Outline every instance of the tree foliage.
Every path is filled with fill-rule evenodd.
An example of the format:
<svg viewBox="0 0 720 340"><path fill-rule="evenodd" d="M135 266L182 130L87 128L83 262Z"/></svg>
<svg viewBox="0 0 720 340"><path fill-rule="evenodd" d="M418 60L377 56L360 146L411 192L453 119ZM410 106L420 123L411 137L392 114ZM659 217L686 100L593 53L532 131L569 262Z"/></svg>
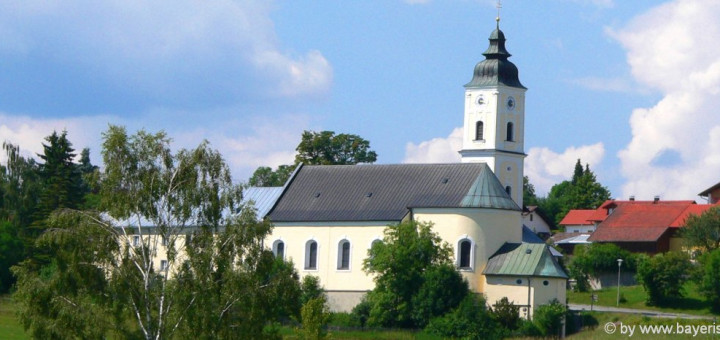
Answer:
<svg viewBox="0 0 720 340"><path fill-rule="evenodd" d="M558 224L570 210L577 209L595 209L605 201L611 198L609 190L598 182L595 175L590 169L587 163L583 169L580 158L578 159L574 169L573 179L564 181L553 186L549 192L547 197L538 201L538 205L555 224Z"/></svg>
<svg viewBox="0 0 720 340"><path fill-rule="evenodd" d="M533 323L538 330L541 336L548 337L559 337L563 324L563 320L567 311L565 305L555 299L548 304L538 306L533 315Z"/></svg>
<svg viewBox="0 0 720 340"><path fill-rule="evenodd" d="M261 338L264 324L290 312L280 300L299 300L299 281L291 265L277 260L261 244L271 228L268 223L258 221L252 209L239 205L241 188L232 184L229 171L221 156L204 143L194 149L171 152L169 138L163 133L152 134L142 131L130 137L122 127L112 126L103 135L103 154L105 166L100 193L102 213L64 208L53 213L48 221L49 228L37 241L53 255L51 263L38 269L24 262L14 269L18 279L17 297L22 322L35 338L101 338L113 329L123 338L236 338L239 331L248 338ZM157 258L164 253L165 261L162 268Z"/></svg>
<svg viewBox="0 0 720 340"><path fill-rule="evenodd" d="M369 293L367 299L370 306L368 324L372 326L393 327L423 327L429 320L450 310L468 293L467 284L454 269L451 262L452 250L436 233L432 232L432 224L412 221L407 221L386 228L383 242L377 243L369 250L369 256L364 260L363 269L370 274L375 274L375 289ZM442 299L446 301L425 301L428 299Z"/></svg>
<svg viewBox="0 0 720 340"><path fill-rule="evenodd" d="M702 253L712 251L720 248L720 207L712 207L699 215L693 214L688 216L685 222L685 227L680 229L680 234L689 248L694 249Z"/></svg>
<svg viewBox="0 0 720 340"><path fill-rule="evenodd" d="M351 165L361 163L374 163L377 159L377 152L370 150L370 142L357 135L351 134L337 134L333 131L323 131L319 132L309 131L304 131L296 148L295 162L291 165L281 165L276 169L264 166L257 168L248 182L249 186L258 186L262 187L281 186L285 184L297 166L301 163L311 165Z"/></svg>
<svg viewBox="0 0 720 340"><path fill-rule="evenodd" d="M699 288L701 293L711 305L714 312L720 312L720 250L716 249L703 255L700 259L701 268L700 269Z"/></svg>
<svg viewBox="0 0 720 340"><path fill-rule="evenodd" d="M616 272L618 268L617 259L623 259L623 269L628 270L635 270L637 263L637 257L628 251L620 248L616 245L611 243L593 243L589 245L580 245L575 248L574 255L569 265L570 276L577 281L576 289L580 291L586 291L590 289L589 281L590 276L597 276L603 273Z"/></svg>
<svg viewBox="0 0 720 340"><path fill-rule="evenodd" d="M681 252L667 252L669 253L658 254L652 257L646 257L638 261L636 278L644 287L647 294L647 303L650 305L661 305L665 304L673 298L682 297L683 293L682 287L688 279L692 266L688 254Z"/></svg>
<svg viewBox="0 0 720 340"><path fill-rule="evenodd" d="M248 184L251 186L260 187L272 187L283 186L291 176L297 165L281 165L274 171L269 167L261 167L257 168L249 180Z"/></svg>
<svg viewBox="0 0 720 340"><path fill-rule="evenodd" d="M523 176L523 201L525 206L537 206L539 201L536 195L534 185L530 181L528 176Z"/></svg>
<svg viewBox="0 0 720 340"><path fill-rule="evenodd" d="M468 294L457 307L442 316L434 318L426 327L426 331L446 338L471 339L502 339L504 330L492 317L487 308L485 300L482 295Z"/></svg>
<svg viewBox="0 0 720 340"><path fill-rule="evenodd" d="M357 135L351 134L336 134L332 131L324 131L318 132L308 131L304 131L301 140L296 149L297 153L295 160L296 165L300 163L318 165L349 165L361 163L374 163L377 158L376 152L370 150L370 142Z"/></svg>

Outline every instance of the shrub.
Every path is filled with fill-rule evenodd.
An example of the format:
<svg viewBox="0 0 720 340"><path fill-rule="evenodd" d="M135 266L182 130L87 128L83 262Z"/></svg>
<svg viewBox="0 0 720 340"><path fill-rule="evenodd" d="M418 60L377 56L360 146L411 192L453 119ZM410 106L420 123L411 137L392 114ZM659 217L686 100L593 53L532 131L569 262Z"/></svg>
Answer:
<svg viewBox="0 0 720 340"><path fill-rule="evenodd" d="M320 298L324 293L318 277L311 275L303 277L301 285L301 296L300 300L302 305L304 305L310 301L310 300Z"/></svg>
<svg viewBox="0 0 720 340"><path fill-rule="evenodd" d="M326 326L330 318L330 314L324 297L320 297L309 300L301 309L302 327L300 333L303 339L308 340L318 340L327 338Z"/></svg>
<svg viewBox="0 0 720 340"><path fill-rule="evenodd" d="M636 277L643 285L647 293L647 304L652 305L660 305L666 303L670 297L679 297L683 296L682 288L687 279L692 267L689 257L686 253L676 252L669 252L664 254L658 254L652 257L644 259L639 263Z"/></svg>
<svg viewBox="0 0 720 340"><path fill-rule="evenodd" d="M515 330L518 328L520 320L519 311L520 307L515 305L509 301L507 297L503 297L502 299L496 302L493 306L490 311L492 318L505 328L509 330Z"/></svg>
<svg viewBox="0 0 720 340"><path fill-rule="evenodd" d="M500 339L503 335L502 328L492 318L485 304L485 300L482 296L474 294L468 294L462 301L457 308L443 316L432 319L425 329L428 332L447 338L491 339Z"/></svg>
<svg viewBox="0 0 720 340"><path fill-rule="evenodd" d="M425 327L432 318L443 315L457 307L469 292L468 284L451 264L444 264L442 265L432 266L422 274L423 283L416 295L412 299L412 304L413 308L412 313L413 321L417 327Z"/></svg>
<svg viewBox="0 0 720 340"><path fill-rule="evenodd" d="M565 306L555 299L549 304L538 306L533 317L533 322L542 336L554 336L559 335L566 312Z"/></svg>
<svg viewBox="0 0 720 340"><path fill-rule="evenodd" d="M356 305L352 310L351 314L356 323L361 327L365 327L367 323L370 314L370 310L372 306L368 300L367 294L358 305Z"/></svg>
<svg viewBox="0 0 720 340"><path fill-rule="evenodd" d="M713 311L720 312L720 250L716 249L709 253L707 253L701 257L701 262L702 266L700 272L700 276L699 285L701 293L712 306Z"/></svg>
<svg viewBox="0 0 720 340"><path fill-rule="evenodd" d="M361 326L359 320L351 313L339 312L337 313L331 313L329 323L330 326L346 328L357 328Z"/></svg>

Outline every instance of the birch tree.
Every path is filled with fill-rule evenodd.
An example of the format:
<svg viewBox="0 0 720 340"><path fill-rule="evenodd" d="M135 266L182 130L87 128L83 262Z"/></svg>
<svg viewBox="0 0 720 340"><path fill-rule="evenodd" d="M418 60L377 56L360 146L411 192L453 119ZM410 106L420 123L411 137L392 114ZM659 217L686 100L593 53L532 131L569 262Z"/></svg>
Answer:
<svg viewBox="0 0 720 340"><path fill-rule="evenodd" d="M102 338L114 332L124 338L165 339L204 336L191 334L199 320L187 321L202 314L214 328L206 334L205 338L233 338L241 335L225 330L230 328L245 329L244 339L262 337L263 326L287 311L266 306L277 302L276 295L291 300L299 295L297 275L287 264L276 262L261 244L270 231L270 225L256 219L253 209L240 206L241 188L232 184L230 173L221 156L204 142L194 149L172 152L169 138L162 132L154 134L141 131L130 137L122 127L112 126L103 135L104 168L100 195L102 212L64 209L54 213L49 222L50 228L37 242L55 255L51 264L37 272L22 266L16 267L21 321L34 337L51 338Z"/></svg>

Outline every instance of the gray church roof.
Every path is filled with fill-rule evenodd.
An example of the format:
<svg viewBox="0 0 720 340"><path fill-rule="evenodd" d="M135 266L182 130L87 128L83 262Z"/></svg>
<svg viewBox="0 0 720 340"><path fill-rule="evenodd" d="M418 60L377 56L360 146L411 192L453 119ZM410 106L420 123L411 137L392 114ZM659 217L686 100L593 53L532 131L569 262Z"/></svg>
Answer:
<svg viewBox="0 0 720 340"><path fill-rule="evenodd" d="M485 163L458 163L454 164L414 164L301 166L286 186L285 191L268 216L274 222L305 221L399 221L407 215L410 208L487 208L520 210Z"/></svg>
<svg viewBox="0 0 720 340"><path fill-rule="evenodd" d="M275 204L277 200L283 192L283 187L249 187L243 190L243 202L253 202L254 206L257 211L257 216L259 220L263 219Z"/></svg>

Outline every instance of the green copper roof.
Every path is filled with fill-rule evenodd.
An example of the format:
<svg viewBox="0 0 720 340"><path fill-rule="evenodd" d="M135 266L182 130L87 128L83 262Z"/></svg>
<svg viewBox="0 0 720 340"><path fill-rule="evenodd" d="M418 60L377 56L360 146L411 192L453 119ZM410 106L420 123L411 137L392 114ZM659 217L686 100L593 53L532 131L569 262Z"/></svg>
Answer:
<svg viewBox="0 0 720 340"><path fill-rule="evenodd" d="M505 49L505 37L502 31L498 28L491 33L489 40L491 44L483 54L486 58L475 66L474 73L472 80L464 86L468 88L503 85L526 89L520 82L518 74L519 74L518 68L511 62L507 59L512 55Z"/></svg>
<svg viewBox="0 0 720 340"><path fill-rule="evenodd" d="M548 277L568 278L568 276L552 255L545 244L523 243L505 243L489 260L483 274L486 275L498 275L515 276Z"/></svg>
<svg viewBox="0 0 720 340"><path fill-rule="evenodd" d="M518 206L507 193L497 178L485 163L483 168L466 194L459 205L463 207L493 208L511 210L521 210Z"/></svg>

